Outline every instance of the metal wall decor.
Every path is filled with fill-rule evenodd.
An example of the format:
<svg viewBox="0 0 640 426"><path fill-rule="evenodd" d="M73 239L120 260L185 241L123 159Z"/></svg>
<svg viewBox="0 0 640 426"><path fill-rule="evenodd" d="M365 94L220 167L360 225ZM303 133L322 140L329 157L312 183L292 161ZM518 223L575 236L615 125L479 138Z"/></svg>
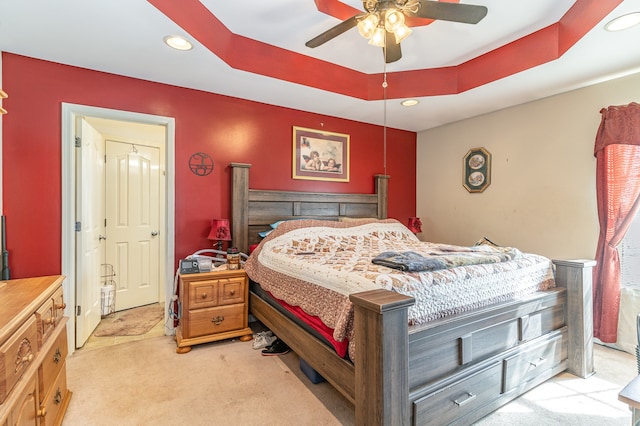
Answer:
<svg viewBox="0 0 640 426"><path fill-rule="evenodd" d="M471 193L481 193L491 184L491 155L485 148L473 148L468 151L463 160L463 186Z"/></svg>
<svg viewBox="0 0 640 426"><path fill-rule="evenodd" d="M189 167L192 172L198 176L204 176L208 175L213 171L214 167L214 162L211 156L205 153L201 152L196 153L192 154L189 160Z"/></svg>

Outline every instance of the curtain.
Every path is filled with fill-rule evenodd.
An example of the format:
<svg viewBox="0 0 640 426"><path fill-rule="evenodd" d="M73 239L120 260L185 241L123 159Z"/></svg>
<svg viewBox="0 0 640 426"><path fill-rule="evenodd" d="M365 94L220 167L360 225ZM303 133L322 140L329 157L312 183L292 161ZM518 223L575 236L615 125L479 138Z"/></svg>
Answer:
<svg viewBox="0 0 640 426"><path fill-rule="evenodd" d="M607 343L616 343L620 295L620 265L617 248L640 207L640 104L632 103L624 106L612 106L601 110L602 119L596 138L594 153L597 160L596 177L597 204L600 230L596 254L597 263L593 273L594 336Z"/></svg>

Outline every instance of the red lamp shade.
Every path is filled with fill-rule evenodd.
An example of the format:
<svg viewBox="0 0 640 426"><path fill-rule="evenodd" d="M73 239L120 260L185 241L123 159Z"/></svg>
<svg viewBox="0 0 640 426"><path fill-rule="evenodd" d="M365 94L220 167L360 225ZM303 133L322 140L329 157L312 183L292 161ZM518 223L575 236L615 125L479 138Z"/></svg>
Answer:
<svg viewBox="0 0 640 426"><path fill-rule="evenodd" d="M408 222L408 226L409 230L415 234L420 233L422 232L421 228L422 224L420 218L416 217L410 217Z"/></svg>
<svg viewBox="0 0 640 426"><path fill-rule="evenodd" d="M210 240L217 241L217 246L220 251L222 247L222 241L231 241L230 222L228 219L213 219L211 222L211 227L210 232L207 238Z"/></svg>

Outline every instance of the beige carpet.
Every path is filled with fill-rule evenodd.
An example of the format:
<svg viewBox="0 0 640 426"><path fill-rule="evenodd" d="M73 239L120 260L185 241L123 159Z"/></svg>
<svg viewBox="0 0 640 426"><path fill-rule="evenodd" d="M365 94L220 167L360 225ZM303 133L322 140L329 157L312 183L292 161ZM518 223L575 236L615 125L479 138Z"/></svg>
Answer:
<svg viewBox="0 0 640 426"><path fill-rule="evenodd" d="M155 326L164 316L164 309L162 304L157 303L132 309L117 312L110 316L103 318L93 334L95 337L114 336L135 336L145 334Z"/></svg>
<svg viewBox="0 0 640 426"><path fill-rule="evenodd" d="M171 337L157 337L108 347L76 351L67 361L68 385L73 395L63 426L88 425L319 425L350 425L354 422L352 406L326 382L314 385L300 372L298 356L292 352L280 357L264 357L251 348L251 342L227 341L195 346L191 352L181 355L175 354L175 343ZM531 391L479 422L480 426L509 425L537 426L548 425L629 425L631 417L628 407L617 400L618 391L636 375L635 358L629 354L597 346L595 362L597 373L586 380L563 374Z"/></svg>

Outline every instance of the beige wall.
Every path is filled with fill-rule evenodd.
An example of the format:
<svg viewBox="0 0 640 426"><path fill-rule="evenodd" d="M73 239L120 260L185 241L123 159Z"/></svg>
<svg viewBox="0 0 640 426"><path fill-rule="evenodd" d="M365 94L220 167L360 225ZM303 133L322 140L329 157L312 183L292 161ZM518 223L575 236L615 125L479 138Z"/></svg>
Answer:
<svg viewBox="0 0 640 426"><path fill-rule="evenodd" d="M595 159L593 155L594 140L600 121L600 108L640 101L640 73L629 76L418 133L417 156L417 213L423 223L422 240L468 245L485 236L499 244L517 247L524 251L538 253L553 258L594 258L598 235L598 227L595 188ZM470 148L485 147L492 155L491 185L482 193L468 193L462 185L463 157Z"/></svg>

